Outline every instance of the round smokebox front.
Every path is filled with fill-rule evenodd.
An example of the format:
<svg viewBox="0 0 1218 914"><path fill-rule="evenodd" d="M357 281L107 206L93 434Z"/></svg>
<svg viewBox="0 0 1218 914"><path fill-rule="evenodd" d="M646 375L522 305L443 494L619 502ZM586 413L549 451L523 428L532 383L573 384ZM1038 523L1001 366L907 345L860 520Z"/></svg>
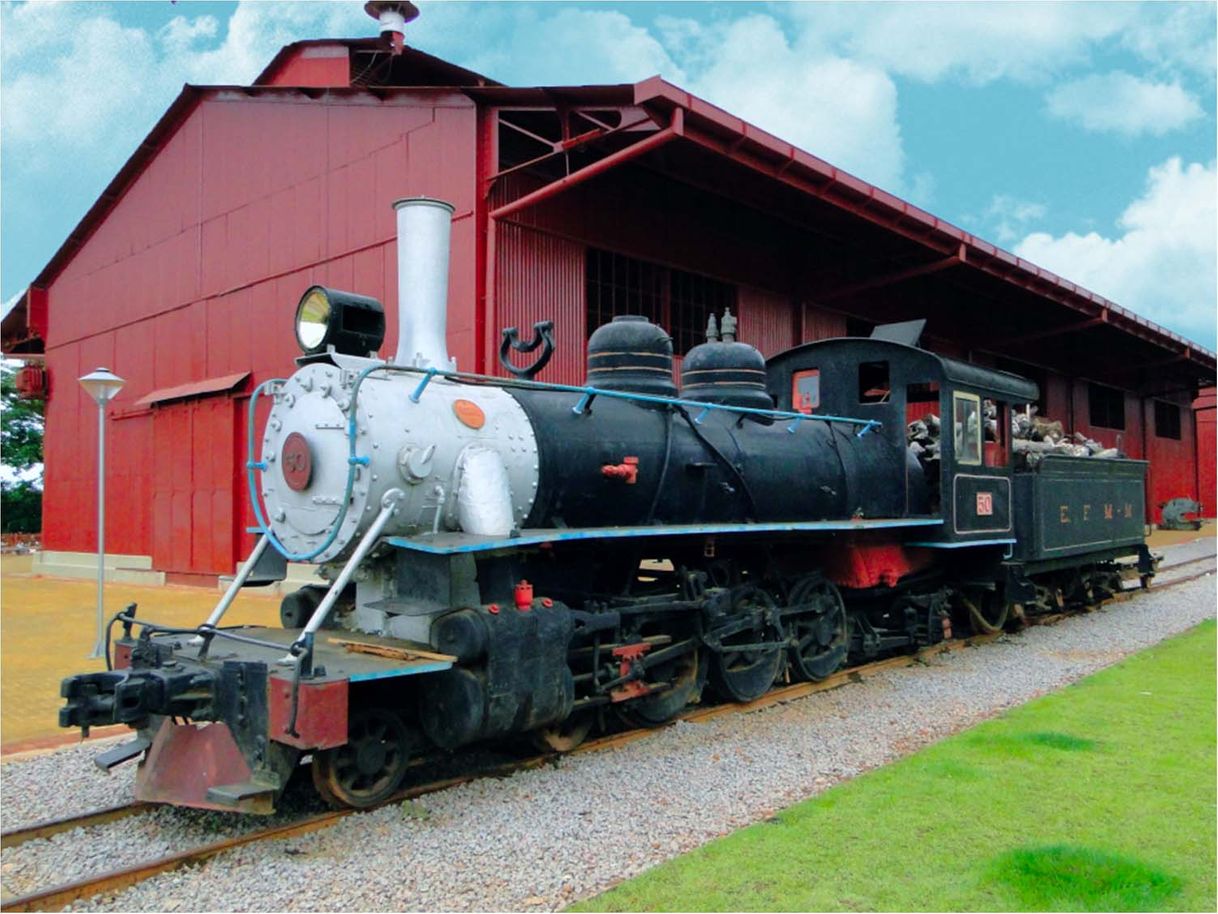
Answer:
<svg viewBox="0 0 1218 914"><path fill-rule="evenodd" d="M348 480L347 393L341 385L339 368L321 364L304 367L288 380L277 395L265 429L262 459L266 466L262 474L262 496L272 531L287 550L298 555L309 555L325 542L340 514ZM314 561L329 561L344 550L355 534L368 497L368 468L357 466L350 504L337 537Z"/></svg>

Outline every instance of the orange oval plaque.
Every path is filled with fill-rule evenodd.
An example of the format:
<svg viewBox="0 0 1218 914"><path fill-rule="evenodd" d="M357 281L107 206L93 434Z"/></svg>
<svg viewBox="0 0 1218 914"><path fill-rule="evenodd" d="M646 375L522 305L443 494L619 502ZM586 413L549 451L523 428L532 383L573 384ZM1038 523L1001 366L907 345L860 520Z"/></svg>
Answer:
<svg viewBox="0 0 1218 914"><path fill-rule="evenodd" d="M486 419L484 412L476 403L465 399L458 399L453 402L453 411L459 421L463 424L473 429L480 429L484 426Z"/></svg>

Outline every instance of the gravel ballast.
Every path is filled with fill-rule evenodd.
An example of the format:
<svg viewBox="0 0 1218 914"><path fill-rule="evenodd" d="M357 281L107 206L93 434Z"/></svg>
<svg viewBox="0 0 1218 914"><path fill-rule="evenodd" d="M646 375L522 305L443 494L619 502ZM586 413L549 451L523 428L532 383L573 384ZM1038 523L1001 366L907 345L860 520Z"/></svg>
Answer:
<svg viewBox="0 0 1218 914"><path fill-rule="evenodd" d="M620 748L569 757L550 767L467 784L405 804L346 819L334 827L299 837L247 846L197 868L165 874L110 897L79 903L81 910L546 910L560 908L707 841L1036 696L1052 691L1215 615L1214 577L1210 576L982 645L933 656L927 664L878 672L863 681L756 712L673 726ZM268 824L266 820L161 808L156 813L3 851L1 869L6 893L18 893ZM120 802L129 796L133 765L103 776L91 765L95 744L2 765L4 828ZM1167 550L1175 563L1214 552L1210 542Z"/></svg>

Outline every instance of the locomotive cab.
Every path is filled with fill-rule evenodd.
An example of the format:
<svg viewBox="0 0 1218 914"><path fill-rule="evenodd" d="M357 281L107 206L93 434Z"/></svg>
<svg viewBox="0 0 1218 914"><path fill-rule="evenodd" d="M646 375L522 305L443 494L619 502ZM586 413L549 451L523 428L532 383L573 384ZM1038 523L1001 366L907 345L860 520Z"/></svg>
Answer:
<svg viewBox="0 0 1218 914"><path fill-rule="evenodd" d="M880 422L879 432L892 448L906 451L905 517L940 516L944 525L924 530L927 545L1011 544L1014 540L1012 521L1012 469L1010 445L1010 409L1038 398L1036 383L1015 375L939 355L917 346L924 320L877 327L870 338L838 338L809 343L777 355L768 362L769 391L779 408L809 414L855 415Z"/></svg>

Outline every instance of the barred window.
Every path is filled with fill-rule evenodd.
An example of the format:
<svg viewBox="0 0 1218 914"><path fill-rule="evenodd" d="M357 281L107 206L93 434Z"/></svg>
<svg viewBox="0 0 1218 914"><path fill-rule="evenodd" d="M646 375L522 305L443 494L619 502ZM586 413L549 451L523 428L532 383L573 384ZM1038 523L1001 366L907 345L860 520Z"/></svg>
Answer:
<svg viewBox="0 0 1218 914"><path fill-rule="evenodd" d="M1178 405L1159 400L1154 400L1155 433L1157 437L1177 440L1181 440L1181 412Z"/></svg>
<svg viewBox="0 0 1218 914"><path fill-rule="evenodd" d="M586 336L616 316L631 314L641 315L665 329L673 339L674 354L680 356L704 340L708 317L712 313L720 316L726 307L736 307L736 287L708 277L648 262L611 252L588 248L586 267Z"/></svg>
<svg viewBox="0 0 1218 914"><path fill-rule="evenodd" d="M1124 393L1117 389L1093 383L1089 385L1089 425L1116 430L1125 430L1125 412Z"/></svg>

